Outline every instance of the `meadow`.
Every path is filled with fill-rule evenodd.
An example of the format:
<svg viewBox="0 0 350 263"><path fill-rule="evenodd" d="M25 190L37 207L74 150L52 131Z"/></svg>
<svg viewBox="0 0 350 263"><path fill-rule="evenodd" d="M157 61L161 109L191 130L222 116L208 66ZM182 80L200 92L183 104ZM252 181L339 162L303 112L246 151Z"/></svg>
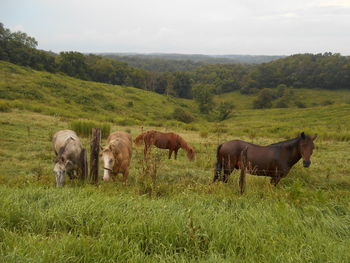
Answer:
<svg viewBox="0 0 350 263"><path fill-rule="evenodd" d="M208 121L197 112L194 102L159 95L140 90L72 79L65 76L39 72L1 62L0 79L1 110L0 119L0 262L350 262L350 168L349 145L350 105L334 98L335 104L327 106L318 105L302 109L297 108L257 110L237 106L232 117L221 123ZM195 162L189 162L181 149L177 160L168 160L166 151L152 149L151 159L147 162L143 159L143 147L134 147L128 186L124 186L121 182L101 182L97 185L83 184L77 180L68 181L65 187L56 189L53 171L51 137L56 130L68 128L77 120L90 121L110 125L112 131L120 130L127 131L134 137L143 130L154 129L165 131L176 131L195 147L197 154ZM303 130L311 134L318 133L311 167L305 170L300 163L295 165L289 175L276 187L271 186L268 178L247 176L246 194L239 195L238 172L232 174L228 184L212 184L216 148L218 144L231 139L242 139L261 144L267 144L293 137ZM74 96L84 95L95 103L95 110L76 102L67 94L56 97L50 85L66 85ZM169 115L181 102L197 119L192 123L186 124L170 119ZM99 101L94 94L94 89L99 89L106 97ZM116 108L103 109L104 102L113 104ZM83 137L84 144L89 149L89 137ZM48 79L46 84L38 88L43 79ZM236 106L244 101L237 98ZM133 107L128 102L133 100Z"/></svg>

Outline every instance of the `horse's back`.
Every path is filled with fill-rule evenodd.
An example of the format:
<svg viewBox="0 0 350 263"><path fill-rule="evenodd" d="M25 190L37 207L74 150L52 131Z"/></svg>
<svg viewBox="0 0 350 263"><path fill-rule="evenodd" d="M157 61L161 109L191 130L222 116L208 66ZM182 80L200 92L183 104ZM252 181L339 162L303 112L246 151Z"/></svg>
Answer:
<svg viewBox="0 0 350 263"><path fill-rule="evenodd" d="M121 139L126 140L130 142L131 145L132 143L132 138L130 134L126 132L120 131L116 131L118 132L114 132L109 135L107 139L107 143L111 142L112 141L117 139Z"/></svg>
<svg viewBox="0 0 350 263"><path fill-rule="evenodd" d="M110 134L107 140L107 144L113 144L118 152L119 153L124 156L121 158L126 158L130 159L132 154L132 138L130 134L126 132L119 131Z"/></svg>
<svg viewBox="0 0 350 263"><path fill-rule="evenodd" d="M244 141L238 140L234 140L223 143L221 146L219 152L220 155L237 155L241 153L241 151L247 147L249 148L249 147L253 145L249 143Z"/></svg>
<svg viewBox="0 0 350 263"><path fill-rule="evenodd" d="M76 133L74 131L70 130L63 130L56 132L53 136L53 141L52 139L53 146L56 152L58 152L60 148L66 145L67 140L70 139L71 139L76 142L80 145L82 145L80 140Z"/></svg>

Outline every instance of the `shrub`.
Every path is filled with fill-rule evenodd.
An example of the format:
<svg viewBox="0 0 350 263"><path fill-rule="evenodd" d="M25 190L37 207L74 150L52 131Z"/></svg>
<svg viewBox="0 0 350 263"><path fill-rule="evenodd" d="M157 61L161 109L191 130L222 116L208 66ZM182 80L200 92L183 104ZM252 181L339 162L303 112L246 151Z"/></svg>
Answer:
<svg viewBox="0 0 350 263"><path fill-rule="evenodd" d="M111 130L110 124L106 123L99 123L91 121L84 121L80 120L78 121L74 121L69 124L69 128L72 130L73 130L80 136L86 137L90 137L91 135L91 129L94 128L101 128L102 138L107 138L110 133L110 128Z"/></svg>
<svg viewBox="0 0 350 263"><path fill-rule="evenodd" d="M11 108L9 104L5 102L0 102L0 112L10 112L11 110Z"/></svg>
<svg viewBox="0 0 350 263"><path fill-rule="evenodd" d="M275 107L278 108L288 108L288 104L286 99L282 97L283 98L278 99L276 102Z"/></svg>
<svg viewBox="0 0 350 263"><path fill-rule="evenodd" d="M136 120L132 119L120 119L122 120L118 120L117 123L118 125L125 126L129 126L136 125L139 123Z"/></svg>
<svg viewBox="0 0 350 263"><path fill-rule="evenodd" d="M258 97L253 102L253 108L256 109L271 108L272 104L272 100L274 99L272 91L266 88L263 88L259 93Z"/></svg>
<svg viewBox="0 0 350 263"><path fill-rule="evenodd" d="M295 104L298 108L306 108L306 106L303 102L299 101L296 101Z"/></svg>
<svg viewBox="0 0 350 263"><path fill-rule="evenodd" d="M206 131L201 131L199 134L201 138L207 138L208 136L208 132Z"/></svg>
<svg viewBox="0 0 350 263"><path fill-rule="evenodd" d="M193 116L189 113L180 108L175 108L173 113L172 116L173 119L186 123L190 123L194 121L194 120Z"/></svg>
<svg viewBox="0 0 350 263"><path fill-rule="evenodd" d="M134 105L133 101L128 101L126 105L128 107L133 107Z"/></svg>
<svg viewBox="0 0 350 263"><path fill-rule="evenodd" d="M233 108L234 108L234 104L231 102L225 101L220 103L217 109L218 111L218 119L221 121L225 120L229 118Z"/></svg>
<svg viewBox="0 0 350 263"><path fill-rule="evenodd" d="M334 104L334 101L330 100L326 100L322 102L321 105L324 106L330 105Z"/></svg>

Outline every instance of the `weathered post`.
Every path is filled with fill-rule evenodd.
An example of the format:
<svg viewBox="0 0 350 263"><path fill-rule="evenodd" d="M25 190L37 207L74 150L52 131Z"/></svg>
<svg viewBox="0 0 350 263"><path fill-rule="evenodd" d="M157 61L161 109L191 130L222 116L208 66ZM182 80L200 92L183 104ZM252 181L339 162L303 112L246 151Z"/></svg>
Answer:
<svg viewBox="0 0 350 263"><path fill-rule="evenodd" d="M91 151L90 158L90 182L97 185L98 181L99 159L100 144L101 138L101 129L99 128L92 128L92 138L90 144Z"/></svg>

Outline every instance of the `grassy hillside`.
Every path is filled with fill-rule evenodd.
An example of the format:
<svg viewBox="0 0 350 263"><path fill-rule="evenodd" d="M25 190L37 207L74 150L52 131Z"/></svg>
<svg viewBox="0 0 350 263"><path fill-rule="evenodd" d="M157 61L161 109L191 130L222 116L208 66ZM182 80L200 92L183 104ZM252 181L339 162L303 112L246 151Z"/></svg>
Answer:
<svg viewBox="0 0 350 263"><path fill-rule="evenodd" d="M350 140L350 103L350 91L335 91L298 89L294 90L294 97L305 103L308 108L290 108L278 109L256 110L251 109L251 104L257 95L243 95L239 93L229 93L216 97L214 101L229 100L234 103L235 108L231 118L223 122L216 122L215 111L207 121L207 116L200 115L194 101L170 97L130 87L117 86L79 80L62 75L36 71L9 63L0 61L0 110L4 111L14 109L31 111L69 120L74 120L79 118L96 120L124 126L137 126L146 125L161 126L167 129L175 130L181 127L186 129L199 131L205 137L210 136L219 137L223 134L231 138L246 137L253 141L255 137L277 138L291 138L303 130L310 133L318 133L320 140L331 140L346 141ZM175 108L182 108L186 112L194 116L194 123L187 124L177 121L171 116ZM321 105L327 100L335 103L331 105Z"/></svg>
<svg viewBox="0 0 350 263"><path fill-rule="evenodd" d="M292 99L290 103L290 107L297 108L293 101L299 101L305 104L306 107L310 107L325 106L326 103L333 104L350 104L350 91L346 90L341 90L303 89L292 89L294 94ZM226 101L230 101L234 104L236 109L247 109L252 108L253 102L257 97L257 94L251 95L243 95L238 91L235 92L225 93L215 97L215 102Z"/></svg>
<svg viewBox="0 0 350 263"><path fill-rule="evenodd" d="M146 123L152 120L160 121L164 121L171 118L170 116L176 107L180 107L187 111L191 111L192 114L197 114L193 101L169 97L146 91L130 87L110 85L101 83L84 81L58 74L37 71L2 61L0 61L0 99L7 101L10 107L42 113L48 115L55 115L70 118L84 118L117 123L141 124Z"/></svg>

